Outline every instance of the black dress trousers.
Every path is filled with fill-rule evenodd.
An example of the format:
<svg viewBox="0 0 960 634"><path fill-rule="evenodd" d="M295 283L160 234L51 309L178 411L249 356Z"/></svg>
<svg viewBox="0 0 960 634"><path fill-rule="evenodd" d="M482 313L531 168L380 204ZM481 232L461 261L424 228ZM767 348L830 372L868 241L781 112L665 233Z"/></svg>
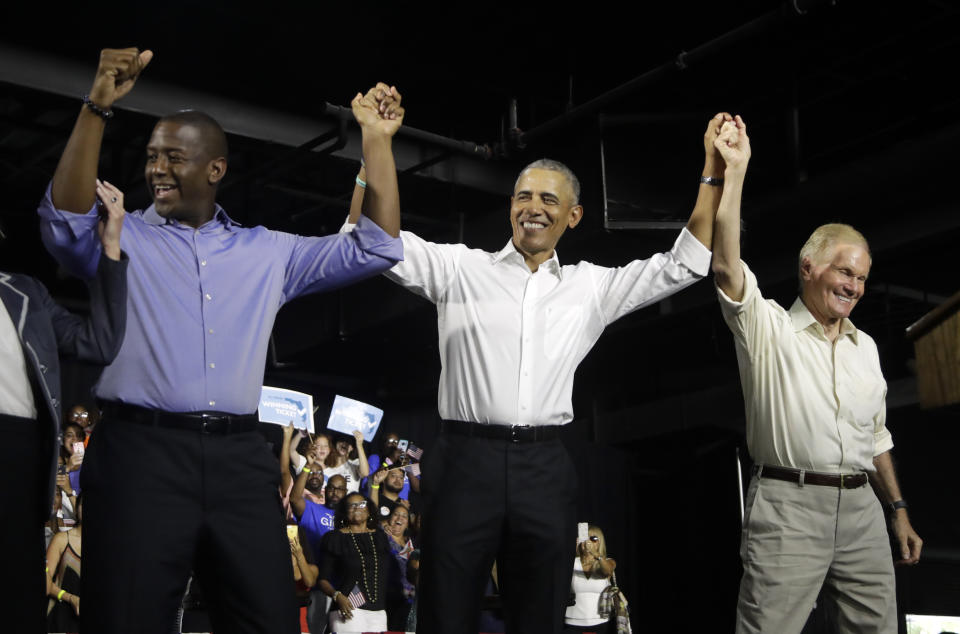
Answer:
<svg viewBox="0 0 960 634"><path fill-rule="evenodd" d="M258 431L221 435L151 426L105 417L90 440L81 475L84 504L84 554L81 594L82 599L81 632L91 634L169 633L192 569L202 587L215 632L275 634L299 633L291 559L278 493L279 467Z"/></svg>
<svg viewBox="0 0 960 634"><path fill-rule="evenodd" d="M557 634L563 630L563 618L569 595L576 536L575 504L577 485L575 467L559 439L518 443L505 439L478 438L443 432L422 464L423 528L417 624L419 634L476 634L484 587L496 560L508 634Z"/></svg>

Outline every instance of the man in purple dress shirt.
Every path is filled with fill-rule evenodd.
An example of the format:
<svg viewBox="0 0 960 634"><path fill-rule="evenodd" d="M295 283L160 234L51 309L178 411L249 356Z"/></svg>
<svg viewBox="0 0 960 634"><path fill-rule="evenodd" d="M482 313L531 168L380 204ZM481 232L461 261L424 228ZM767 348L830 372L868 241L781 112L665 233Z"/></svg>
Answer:
<svg viewBox="0 0 960 634"><path fill-rule="evenodd" d="M280 508L276 462L254 428L268 341L278 308L298 295L337 288L384 271L403 258L399 232L399 202L391 141L404 116L396 90L380 84L351 103L361 132L371 199L355 233L305 238L260 227L242 228L215 202L217 187L227 170L226 137L218 124L206 114L188 111L159 119L148 143L145 177L155 204L129 215L120 245L130 255L127 335L116 360L105 370L96 391L103 404L103 418L86 455L82 479L85 496L85 527L82 632L168 632L191 570L195 571L208 601L216 632L299 632L288 549ZM89 277L99 256L94 191L103 132L114 102L128 93L154 54L132 48L102 51L96 76L39 211L44 244L61 264L81 277Z"/></svg>

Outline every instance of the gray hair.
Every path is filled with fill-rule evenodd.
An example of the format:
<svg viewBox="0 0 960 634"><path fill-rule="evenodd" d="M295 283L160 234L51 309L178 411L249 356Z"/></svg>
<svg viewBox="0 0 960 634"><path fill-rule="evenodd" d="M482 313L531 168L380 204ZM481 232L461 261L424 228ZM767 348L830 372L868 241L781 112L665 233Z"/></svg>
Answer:
<svg viewBox="0 0 960 634"><path fill-rule="evenodd" d="M514 189L515 191L520 180L527 171L534 169L540 169L554 171L558 172L564 175L571 187L573 194L573 205L578 204L581 192L579 180L570 168L558 161L546 158L542 158L535 161L523 168L518 176Z"/></svg>
<svg viewBox="0 0 960 634"><path fill-rule="evenodd" d="M865 237L857 230L850 225L839 223L831 223L822 225L815 229L801 249L798 260L798 275L800 275L800 283L802 289L802 268L803 260L808 257L811 262L823 262L829 250L838 243L851 244L863 247L870 256L869 246Z"/></svg>

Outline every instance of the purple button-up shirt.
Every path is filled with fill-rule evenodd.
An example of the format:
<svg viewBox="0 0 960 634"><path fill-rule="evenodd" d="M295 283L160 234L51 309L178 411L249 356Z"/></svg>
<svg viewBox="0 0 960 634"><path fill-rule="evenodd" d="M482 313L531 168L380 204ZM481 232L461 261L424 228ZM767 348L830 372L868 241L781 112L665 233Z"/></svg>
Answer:
<svg viewBox="0 0 960 634"><path fill-rule="evenodd" d="M96 390L98 397L173 412L210 410L246 414L257 410L269 339L277 312L284 303L303 294L338 288L389 269L403 257L402 241L391 237L365 216L352 234L304 237L259 227L245 228L232 221L218 204L214 219L197 229L162 217L151 207L128 214L121 236L121 247L129 256L127 334L116 360L104 370ZM83 215L55 209L49 188L39 207L43 243L64 268L81 277L92 277L100 252L96 207Z"/></svg>

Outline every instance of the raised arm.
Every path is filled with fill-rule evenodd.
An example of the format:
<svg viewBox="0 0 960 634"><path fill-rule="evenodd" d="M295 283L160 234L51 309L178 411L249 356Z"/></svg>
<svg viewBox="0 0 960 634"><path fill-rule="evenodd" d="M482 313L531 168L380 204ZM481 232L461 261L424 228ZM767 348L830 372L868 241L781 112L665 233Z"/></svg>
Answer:
<svg viewBox="0 0 960 634"><path fill-rule="evenodd" d="M366 191L366 172L365 165L361 162L361 166L356 177L347 222L355 225L363 211Z"/></svg>
<svg viewBox="0 0 960 634"><path fill-rule="evenodd" d="M388 469L380 469L374 473L370 479L369 496L375 507L379 508L380 500L380 488L382 483L385 479L387 474Z"/></svg>
<svg viewBox="0 0 960 634"><path fill-rule="evenodd" d="M308 452L307 458L307 463L300 473L295 481L290 496L290 500L291 506L298 521L302 518L306 506L304 496L304 491L307 480L311 472L318 470L322 471L322 466L315 461L312 452Z"/></svg>
<svg viewBox="0 0 960 634"><path fill-rule="evenodd" d="M727 297L734 301L739 301L743 298L744 288L744 276L740 258L740 229L742 192L747 165L751 156L750 144L745 125L741 117L737 115L734 120L725 122L715 143L725 162L723 190L715 222L712 267L717 285Z"/></svg>
<svg viewBox="0 0 960 634"><path fill-rule="evenodd" d="M404 110L400 105L401 96L397 89L380 82L364 95L358 93L351 104L355 118L361 128L363 154L365 161L366 189L362 203L363 213L393 237L398 237L400 229L400 208L397 175L392 149L392 138L403 122Z"/></svg>
<svg viewBox="0 0 960 634"><path fill-rule="evenodd" d="M712 248L715 215L720 201L724 171L724 161L714 142L718 136L724 122L733 120L730 114L723 112L716 114L709 122L704 135L705 160L701 176L702 176L695 205L686 228L708 249Z"/></svg>
<svg viewBox="0 0 960 634"><path fill-rule="evenodd" d="M292 478L290 472L290 462L291 440L294 436L294 426L292 422L283 428L283 437L280 452L280 457L279 461L280 465L281 483L280 489L282 494L286 494L292 483Z"/></svg>
<svg viewBox="0 0 960 634"><path fill-rule="evenodd" d="M141 72L154 56L150 50L140 51L136 48L121 49L105 49L101 51L99 63L89 97L89 103L82 106L76 122L54 174L52 185L52 201L57 208L75 213L86 213L94 205L99 157L106 120L93 109L108 113L116 101L129 93Z"/></svg>
<svg viewBox="0 0 960 634"><path fill-rule="evenodd" d="M354 433L359 463L358 467L360 476L362 479L368 477L370 473L369 466L369 462L365 453L364 446L364 440L363 433L356 429Z"/></svg>
<svg viewBox="0 0 960 634"><path fill-rule="evenodd" d="M890 515L890 523L900 548L900 558L896 563L903 564L916 564L919 560L923 542L914 530L908 516L907 509L903 506L893 511ZM889 504L903 501L890 452L887 451L873 458L873 463L876 468L876 472L871 474L871 480L880 497L885 509Z"/></svg>

